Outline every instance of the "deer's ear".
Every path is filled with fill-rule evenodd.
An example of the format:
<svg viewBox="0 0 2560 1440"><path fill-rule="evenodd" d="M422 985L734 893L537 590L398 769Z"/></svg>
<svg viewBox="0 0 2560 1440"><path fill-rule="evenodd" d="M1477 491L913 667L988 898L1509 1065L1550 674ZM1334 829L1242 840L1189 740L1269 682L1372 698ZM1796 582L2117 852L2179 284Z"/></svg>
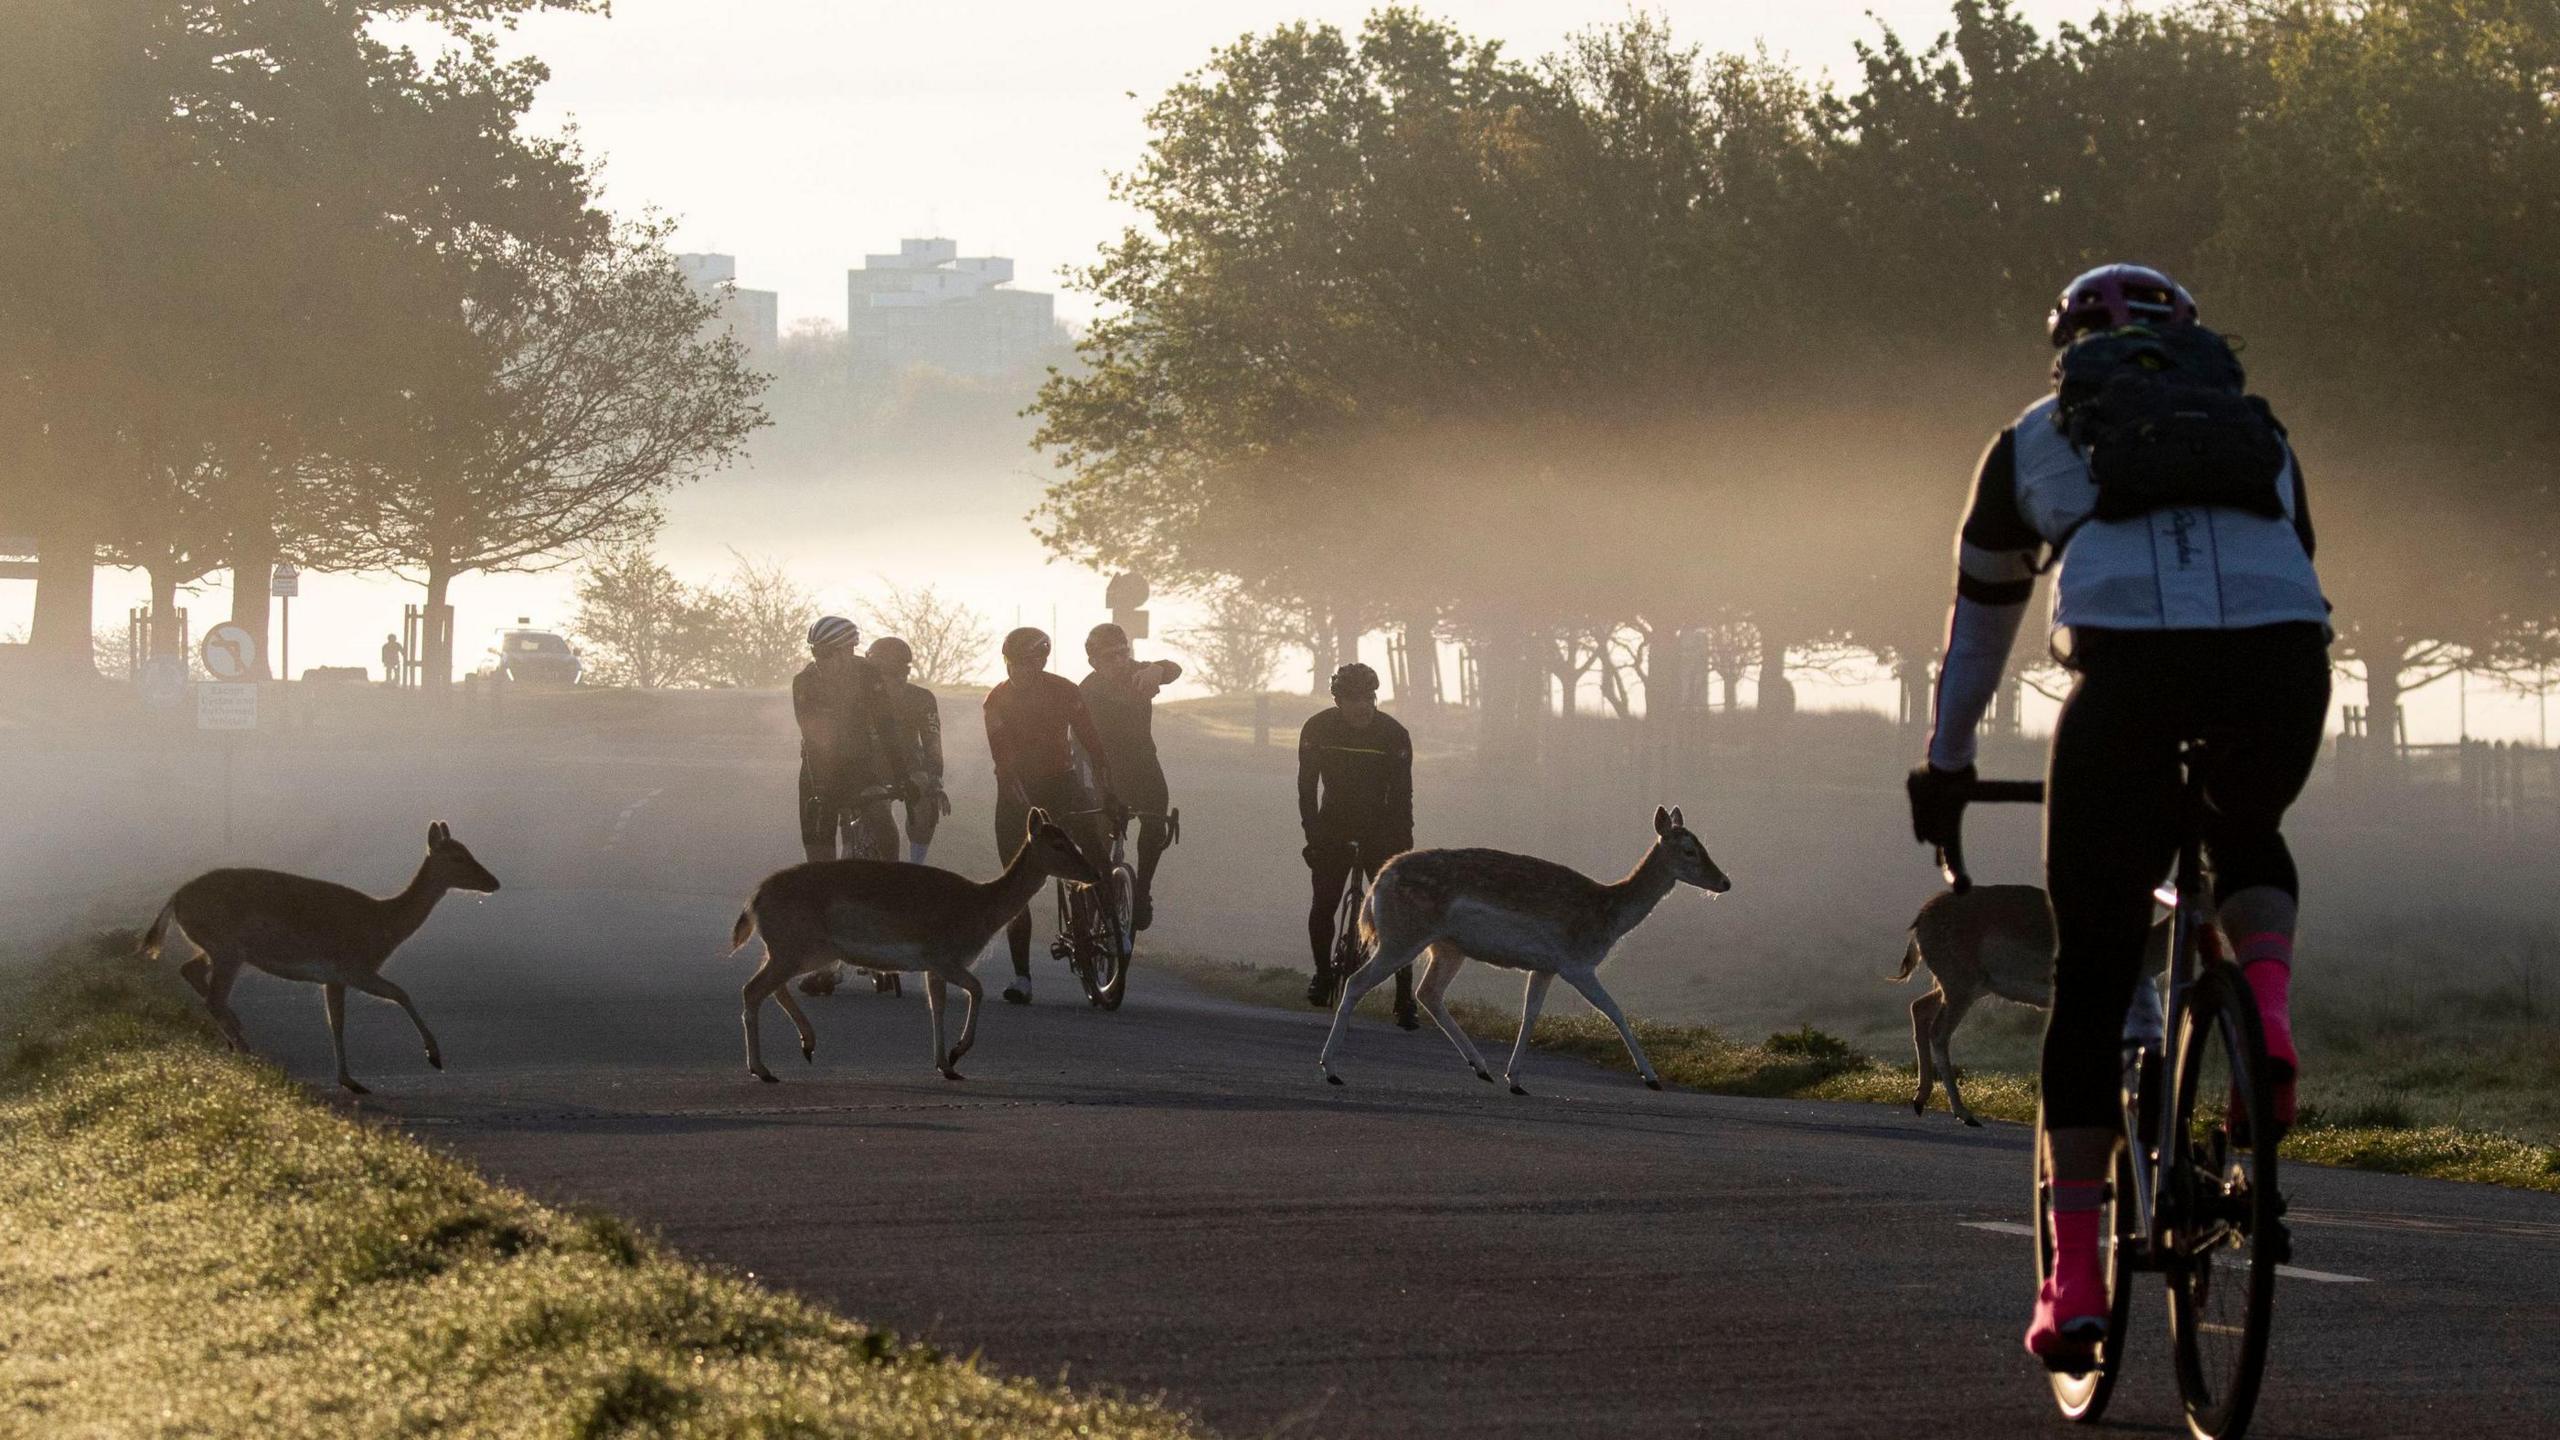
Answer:
<svg viewBox="0 0 2560 1440"><path fill-rule="evenodd" d="M1675 822L1671 812L1658 805L1654 821L1658 835L1668 835Z"/></svg>
<svg viewBox="0 0 2560 1440"><path fill-rule="evenodd" d="M1042 827L1051 823L1049 815L1044 808L1034 807L1027 812L1027 832L1035 832Z"/></svg>
<svg viewBox="0 0 2560 1440"><path fill-rule="evenodd" d="M431 823L428 833L428 842L431 847L445 844L450 838L450 829L444 822L439 821Z"/></svg>
<svg viewBox="0 0 2560 1440"><path fill-rule="evenodd" d="M1672 826L1676 828L1685 828L1685 822L1681 807L1671 807L1670 818Z"/></svg>

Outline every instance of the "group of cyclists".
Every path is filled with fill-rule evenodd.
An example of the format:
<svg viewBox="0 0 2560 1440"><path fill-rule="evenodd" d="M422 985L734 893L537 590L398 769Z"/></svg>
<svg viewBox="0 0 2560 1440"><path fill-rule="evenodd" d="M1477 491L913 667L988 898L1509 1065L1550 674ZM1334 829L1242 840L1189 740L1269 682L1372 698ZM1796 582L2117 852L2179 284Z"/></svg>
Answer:
<svg viewBox="0 0 2560 1440"><path fill-rule="evenodd" d="M2220 931L2257 1010L2276 1125L2290 1125L2298 1063L2287 1006L2300 881L2278 826L2313 765L2327 713L2329 623L2300 465L2270 407L2244 391L2232 348L2199 324L2193 296L2157 269L2111 264L2071 280L2048 318L2057 387L2000 432L1981 460L1957 547L1957 575L1926 757L1908 781L1915 838L1952 847L1974 782L1975 732L2000 681L2037 574L2054 571L2053 646L2076 676L2051 740L2044 864L2058 943L2041 1070L2040 1173L2051 1248L2024 1347L2058 1372L2090 1365L2111 1324L2101 1225L2121 1145L2119 1039L2139 984L2156 888L2182 840L2184 769L2193 764L2205 803L2201 829ZM1014 629L1001 645L1006 678L987 695L983 714L999 792L993 821L1001 855L1022 844L1025 815L1163 815L1170 797L1151 731L1154 698L1183 672L1170 660L1138 661L1122 628L1101 624L1085 640L1090 672L1080 685L1048 672L1050 638L1035 628ZM859 653L853 624L828 616L809 632L815 659L793 686L803 740L802 835L811 859L894 853L893 800L907 807L907 859L922 862L946 801L934 697L908 680L909 648L888 638ZM1333 704L1300 731L1297 796L1310 884L1311 1004L1337 997L1336 926L1345 887L1414 844L1411 736L1378 708L1378 676L1355 662L1332 676ZM1148 929L1165 833L1160 818L1140 831L1134 929ZM1030 1003L1028 913L1011 924L1009 1002ZM1085 824L1076 836L1092 855L1106 835ZM1410 977L1401 977L1398 1011L1411 1024Z"/></svg>
<svg viewBox="0 0 2560 1440"><path fill-rule="evenodd" d="M1153 926L1155 877L1171 837L1171 793L1152 731L1155 699L1184 672L1172 659L1139 660L1122 625L1095 625L1084 641L1089 674L1078 683L1050 671L1051 637L1033 626L1014 629L1000 645L1005 677L986 696L982 715L996 786L993 820L998 856L1009 860L1024 839L1028 814L1037 808L1060 820L1100 870L1115 824L1138 827L1131 929ZM807 860L864 859L925 864L939 820L950 813L938 699L912 680L913 648L894 636L864 646L853 621L826 615L808 629L812 659L793 681L793 705L801 739L798 823ZM1332 706L1306 723L1299 744L1298 802L1312 889L1308 934L1315 964L1309 1003L1330 1007L1343 974L1334 961L1336 912L1354 873L1371 880L1385 860L1412 847L1412 743L1406 729L1378 708L1379 676L1355 661L1331 676ZM1012 1004L1032 1003L1031 918L1027 908L1006 929L1012 973L1002 994ZM1408 1029L1417 1025L1410 975L1399 976L1396 1014ZM834 970L802 981L809 993L831 993L841 977ZM905 809L905 854L897 853L896 806ZM897 977L883 974L874 984L895 994Z"/></svg>

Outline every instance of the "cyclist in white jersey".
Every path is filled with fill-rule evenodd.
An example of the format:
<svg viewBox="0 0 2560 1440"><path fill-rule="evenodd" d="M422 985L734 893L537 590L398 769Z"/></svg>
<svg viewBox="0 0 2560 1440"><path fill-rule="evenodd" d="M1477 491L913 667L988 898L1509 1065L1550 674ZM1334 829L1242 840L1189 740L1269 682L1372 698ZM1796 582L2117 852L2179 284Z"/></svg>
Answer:
<svg viewBox="0 0 2560 1440"><path fill-rule="evenodd" d="M2104 1338L2107 1307L2097 1230L2118 1134L2118 1050L2152 915L2152 894L2178 847L2180 744L2206 738L2207 850L2220 917L2264 1017L2279 1122L2291 1123L2298 1063L2286 1007L2300 884L2278 825L2307 778L2323 737L2329 697L2328 610L2312 561L2316 545L2299 465L2287 443L2275 446L2274 515L2218 503L2169 503L2122 519L2094 519L2100 492L2089 461L2058 425L2055 398L2030 406L1985 452L1959 541L1957 583L1926 763L1911 778L1915 834L1933 844L1952 834L1975 759L1975 730L2000 680L2044 553L2052 550L2054 649L2076 673L2052 740L2046 815L2046 878L2058 934L2052 1005L2042 1056L2042 1116L2057 1253L2054 1277L2041 1286L2025 1345L2048 1364L2069 1368ZM2163 331L2196 323L2193 298L2159 271L2119 265L2088 272L2067 286L2049 322L2054 345L2135 325Z"/></svg>

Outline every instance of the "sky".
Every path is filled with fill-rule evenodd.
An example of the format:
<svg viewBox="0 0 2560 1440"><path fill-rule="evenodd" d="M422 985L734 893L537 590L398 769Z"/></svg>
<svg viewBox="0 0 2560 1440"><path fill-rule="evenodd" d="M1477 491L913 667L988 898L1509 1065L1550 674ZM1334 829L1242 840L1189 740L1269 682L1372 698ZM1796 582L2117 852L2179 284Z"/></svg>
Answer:
<svg viewBox="0 0 2560 1440"><path fill-rule="evenodd" d="M1221 45L1299 18L1354 28L1374 6L1349 0L1283 0L1263 5L1194 0L947 0L942 5L847 3L842 0L615 0L611 18L547 14L524 24L519 43L553 67L536 119L547 128L574 121L589 148L607 159L608 200L618 211L652 207L678 218L683 248L737 254L742 286L779 291L784 326L799 318L844 319L844 271L908 235L947 235L967 253L1015 257L1021 288L1063 291L1063 271L1085 262L1128 218L1108 197L1107 177L1143 152L1145 110ZM1853 43L1885 23L1919 45L1950 23L1946 0L1685 0L1652 6L1683 40L1720 51L1765 46L1804 69L1846 77L1855 63ZM1524 58L1546 53L1566 36L1634 13L1612 0L1467 0L1421 7ZM2041 29L2097 13L2101 0L2024 0L2019 9ZM1082 319L1087 302L1061 292L1060 315Z"/></svg>

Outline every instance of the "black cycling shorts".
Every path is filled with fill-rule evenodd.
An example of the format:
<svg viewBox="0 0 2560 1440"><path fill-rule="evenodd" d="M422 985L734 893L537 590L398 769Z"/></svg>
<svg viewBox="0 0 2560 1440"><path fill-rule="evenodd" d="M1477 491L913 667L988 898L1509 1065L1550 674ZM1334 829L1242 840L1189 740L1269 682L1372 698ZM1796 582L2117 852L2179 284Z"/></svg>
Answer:
<svg viewBox="0 0 2560 1440"><path fill-rule="evenodd" d="M2301 791L2322 747L2331 686L2325 626L2297 623L2227 631L2080 631L2075 641L2077 681L2055 725L2048 781L2044 864L2058 938L2052 1006L2043 1051L2043 1102L2050 1127L2118 1124L2119 1042L2153 918L2152 890L2168 876L2180 838L2179 745L2199 736L2207 741L2205 847L2217 898L2264 885L2298 895L2298 874L2280 829L2283 814Z"/></svg>

